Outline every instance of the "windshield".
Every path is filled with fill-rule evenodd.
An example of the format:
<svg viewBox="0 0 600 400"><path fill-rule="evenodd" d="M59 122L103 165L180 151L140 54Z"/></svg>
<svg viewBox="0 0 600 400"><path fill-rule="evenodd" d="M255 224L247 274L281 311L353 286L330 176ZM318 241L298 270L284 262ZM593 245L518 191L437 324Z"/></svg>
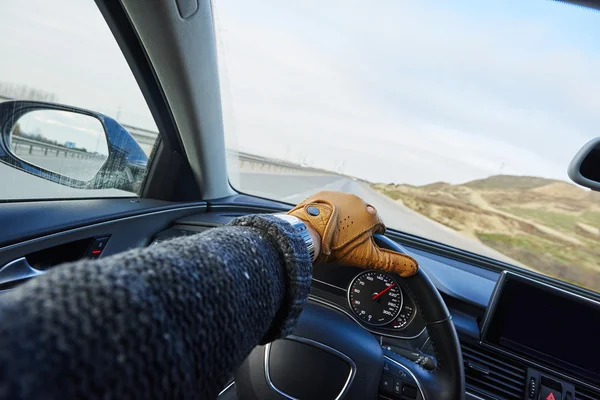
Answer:
<svg viewBox="0 0 600 400"><path fill-rule="evenodd" d="M231 184L240 191L295 204L318 190L335 190L355 193L377 208L388 227L553 276L600 292L600 193L593 193L569 182L566 171L572 157L582 145L600 133L600 14L590 9L547 0L478 2L456 1L358 1L249 2L241 0L218 0L215 4L215 19L230 177Z"/></svg>

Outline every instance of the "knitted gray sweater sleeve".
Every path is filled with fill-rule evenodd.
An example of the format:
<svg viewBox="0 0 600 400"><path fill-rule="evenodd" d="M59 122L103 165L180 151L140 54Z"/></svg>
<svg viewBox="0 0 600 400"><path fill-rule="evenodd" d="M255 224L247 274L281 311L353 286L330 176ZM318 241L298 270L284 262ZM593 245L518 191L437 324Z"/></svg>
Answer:
<svg viewBox="0 0 600 400"><path fill-rule="evenodd" d="M138 249L103 259L82 261L60 266L0 297L0 399L127 398L215 398L235 369L255 346L289 334L295 325L309 292L312 268L311 260L302 239L285 223L273 217L251 216L235 219L230 226L213 229L201 234L176 239L151 248Z"/></svg>

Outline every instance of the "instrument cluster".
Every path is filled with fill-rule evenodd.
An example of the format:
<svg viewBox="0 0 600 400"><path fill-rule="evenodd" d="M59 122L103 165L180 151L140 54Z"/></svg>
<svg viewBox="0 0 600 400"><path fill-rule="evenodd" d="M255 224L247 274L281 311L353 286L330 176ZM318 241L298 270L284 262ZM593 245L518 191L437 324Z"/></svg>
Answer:
<svg viewBox="0 0 600 400"><path fill-rule="evenodd" d="M408 293L402 288L401 277L381 271L367 270L357 267L353 267L333 265L317 265L313 270L313 286L311 292L311 299L318 302L325 303L345 313L374 333L389 336L404 338L411 338L420 335L425 327L419 314L415 303Z"/></svg>

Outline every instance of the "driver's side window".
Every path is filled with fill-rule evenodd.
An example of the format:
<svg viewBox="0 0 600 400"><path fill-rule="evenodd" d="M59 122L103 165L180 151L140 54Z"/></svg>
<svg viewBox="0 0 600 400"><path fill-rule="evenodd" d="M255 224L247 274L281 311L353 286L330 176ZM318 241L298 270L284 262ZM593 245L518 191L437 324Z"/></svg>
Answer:
<svg viewBox="0 0 600 400"><path fill-rule="evenodd" d="M143 184L153 147L158 137L158 131L147 105L126 61L102 15L93 1L69 0L23 2L19 0L6 0L0 4L0 82L0 201L13 200L135 196Z"/></svg>

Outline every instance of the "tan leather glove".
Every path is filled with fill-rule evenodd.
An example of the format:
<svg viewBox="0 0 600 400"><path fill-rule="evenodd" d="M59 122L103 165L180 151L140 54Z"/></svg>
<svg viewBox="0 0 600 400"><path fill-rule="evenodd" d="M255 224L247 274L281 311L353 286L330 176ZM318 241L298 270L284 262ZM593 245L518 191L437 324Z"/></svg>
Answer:
<svg viewBox="0 0 600 400"><path fill-rule="evenodd" d="M356 195L329 191L321 191L303 201L288 213L311 225L321 235L321 250L316 262L336 262L347 265L361 266L396 273L404 277L412 276L418 271L418 263L411 257L388 250L379 248L374 242L373 233L385 233L385 226L374 207L368 212L368 204Z"/></svg>

